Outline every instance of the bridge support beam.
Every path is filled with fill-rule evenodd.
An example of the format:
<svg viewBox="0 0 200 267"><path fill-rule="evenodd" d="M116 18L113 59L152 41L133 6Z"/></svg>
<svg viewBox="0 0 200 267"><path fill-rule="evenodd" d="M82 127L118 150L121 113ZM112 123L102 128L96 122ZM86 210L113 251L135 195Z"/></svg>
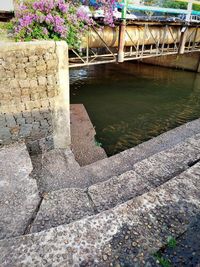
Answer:
<svg viewBox="0 0 200 267"><path fill-rule="evenodd" d="M184 54L185 52L185 47L187 36L187 29L188 29L187 27L183 27L181 31L181 35L180 40L179 49L178 53L180 54Z"/></svg>
<svg viewBox="0 0 200 267"><path fill-rule="evenodd" d="M120 27L119 39L118 52L118 62L120 63L124 62L124 50L125 42L126 26L126 22L127 21L123 20Z"/></svg>
<svg viewBox="0 0 200 267"><path fill-rule="evenodd" d="M197 73L200 73L200 56L199 54L199 59L197 67Z"/></svg>

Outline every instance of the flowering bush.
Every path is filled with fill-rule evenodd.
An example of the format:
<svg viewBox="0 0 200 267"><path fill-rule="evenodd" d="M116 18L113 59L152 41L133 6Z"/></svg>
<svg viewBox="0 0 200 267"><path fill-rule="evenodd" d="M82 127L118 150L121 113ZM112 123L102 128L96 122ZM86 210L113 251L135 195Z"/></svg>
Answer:
<svg viewBox="0 0 200 267"><path fill-rule="evenodd" d="M115 2L117 1L113 0L97 0L97 4L98 3L103 6L105 16L104 21L104 23L109 25L113 26L113 10L115 6Z"/></svg>
<svg viewBox="0 0 200 267"><path fill-rule="evenodd" d="M88 25L93 24L93 21L84 10L78 4L74 4L71 2L67 2L64 0L26 0L23 4L19 5L16 11L16 16L11 22L11 28L13 29L16 40L20 40L29 41L33 39L41 39L66 40L69 46L79 47L82 37L88 29Z"/></svg>

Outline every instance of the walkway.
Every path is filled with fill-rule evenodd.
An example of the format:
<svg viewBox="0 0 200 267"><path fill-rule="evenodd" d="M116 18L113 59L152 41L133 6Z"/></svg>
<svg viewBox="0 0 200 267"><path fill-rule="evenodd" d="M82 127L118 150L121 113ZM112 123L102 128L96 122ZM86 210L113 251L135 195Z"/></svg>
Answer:
<svg viewBox="0 0 200 267"><path fill-rule="evenodd" d="M172 236L176 238L182 235L200 212L199 180L200 166L200 119L172 130L140 145L110 158L101 160L85 167L79 167L70 151L55 150L48 152L42 157L40 174L35 176L36 180L31 177L30 159L23 144L19 144L9 148L0 150L0 166L2 170L1 191L5 193L0 205L3 216L0 220L1 231L0 252L0 266L123 266L143 266L158 251L167 243L168 237ZM23 190L23 186L31 182L31 192ZM17 176L11 176L14 171ZM37 192L36 181L39 191Z"/></svg>

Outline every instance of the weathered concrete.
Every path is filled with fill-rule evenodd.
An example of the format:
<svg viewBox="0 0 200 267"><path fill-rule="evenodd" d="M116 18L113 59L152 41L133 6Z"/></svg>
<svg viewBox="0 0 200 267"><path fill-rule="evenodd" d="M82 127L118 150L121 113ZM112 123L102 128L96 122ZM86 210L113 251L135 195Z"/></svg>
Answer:
<svg viewBox="0 0 200 267"><path fill-rule="evenodd" d="M167 242L167 237L172 235L176 237L185 231L189 223L200 210L200 197L199 193L200 187L199 179L200 167L200 163L196 165L172 180L146 194L106 212L69 224L38 233L9 240L4 240L0 242L0 266L17 266L109 266L125 263L129 266L134 263L138 263L141 267L145 262L145 258L159 249Z"/></svg>
<svg viewBox="0 0 200 267"><path fill-rule="evenodd" d="M34 176L37 180L41 192L47 192L67 188L85 188L97 183L105 181L115 176L118 176L130 170L133 170L135 164L155 154L168 149L184 141L188 138L200 132L200 119L199 119L181 126L163 134L144 143L109 158L101 160L87 166L81 167L79 166L70 150L53 150L44 154L42 158L34 159L34 164L35 162L37 171ZM186 153L190 153L189 149ZM157 162L157 161L156 159L154 166Z"/></svg>
<svg viewBox="0 0 200 267"><path fill-rule="evenodd" d="M70 149L56 149L49 151L42 155L42 157L39 155L36 159L33 159L35 163L34 173L34 177L36 178L40 192L47 192L57 190L64 188L82 187L88 181L84 181L79 164L76 161L73 154Z"/></svg>
<svg viewBox="0 0 200 267"><path fill-rule="evenodd" d="M172 148L154 155L134 165L132 171L129 171L119 176L113 177L107 181L93 185L86 190L89 197L80 190L70 189L65 189L54 192L48 195L43 202L37 217L33 225L33 232L35 232L57 226L74 221L89 214L84 207L87 207L90 198L90 203L96 212L100 212L113 207L143 194L154 188L163 184L173 177L187 169L191 165L200 159L200 135L196 135L195 137L189 138L184 142ZM58 158L61 154L57 154L50 153ZM55 167L55 171L54 180L58 171ZM75 200L80 197L80 202ZM66 186L66 182L63 182L64 186ZM56 161L56 166L60 166L59 165ZM73 210L70 214L69 210Z"/></svg>
<svg viewBox="0 0 200 267"><path fill-rule="evenodd" d="M16 144L11 146L5 147L0 150L0 215L0 239L8 238L16 236L22 235L26 229L40 201L38 193L36 181L28 176L32 170L32 166L30 158L25 145L23 144Z"/></svg>
<svg viewBox="0 0 200 267"><path fill-rule="evenodd" d="M89 117L85 108L84 105L80 104L72 104L70 105L71 117L71 130L72 142L71 147L76 159L78 163L82 166L88 165L102 159L107 158L107 156L103 148L100 147L95 144L95 138L96 132Z"/></svg>
<svg viewBox="0 0 200 267"><path fill-rule="evenodd" d="M75 189L71 188L73 189L68 189L55 191L45 195L36 218L32 225L31 232L33 233L41 231L45 229L49 229L56 226L69 223L80 219L87 216L94 214L94 210L87 195L83 190L79 189Z"/></svg>
<svg viewBox="0 0 200 267"><path fill-rule="evenodd" d="M89 187L88 192L95 206L99 212L103 210L109 209L113 207L137 196L141 195L158 186L159 186L178 174L187 169L189 165L195 162L200 159L200 135L198 135L193 138L186 139L188 140L170 149L156 154L134 165L133 171L129 171L123 174L118 177L114 177L107 181L93 185L94 186Z"/></svg>
<svg viewBox="0 0 200 267"><path fill-rule="evenodd" d="M185 70L198 71L199 61L200 57L200 53L199 52L195 52L193 53L188 53L181 55L171 55L156 57L143 59L142 62L144 63L161 66L172 68L183 69Z"/></svg>
<svg viewBox="0 0 200 267"><path fill-rule="evenodd" d="M59 92L55 98L54 104L53 115L53 122L54 134L53 132L54 146L56 148L66 148L71 144L70 125L70 102L69 97L70 99L69 92L69 77L68 54L68 47L67 42L63 41L61 42L56 42L56 54L58 61L58 71L57 69L58 83L59 87L58 90Z"/></svg>
<svg viewBox="0 0 200 267"><path fill-rule="evenodd" d="M82 172L86 178L87 177L90 182L90 184L94 184L103 181L107 180L113 176L117 176L125 172L133 169L133 165L138 162L144 159L157 153L170 148L177 144L194 135L200 133L200 119L192 121L158 136L133 148L127 150L123 152L111 157L107 159L102 160L82 168Z"/></svg>

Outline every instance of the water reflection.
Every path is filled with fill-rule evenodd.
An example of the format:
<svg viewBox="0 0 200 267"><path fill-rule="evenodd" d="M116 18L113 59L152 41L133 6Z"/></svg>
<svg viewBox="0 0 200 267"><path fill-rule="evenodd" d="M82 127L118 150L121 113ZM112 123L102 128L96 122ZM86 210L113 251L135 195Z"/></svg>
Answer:
<svg viewBox="0 0 200 267"><path fill-rule="evenodd" d="M95 66L83 69L70 70L71 82L71 102L84 104L97 131L98 139L103 145L109 155L117 153L140 143L186 122L194 119L200 117L200 74L141 64L123 63L125 64L112 64Z"/></svg>

